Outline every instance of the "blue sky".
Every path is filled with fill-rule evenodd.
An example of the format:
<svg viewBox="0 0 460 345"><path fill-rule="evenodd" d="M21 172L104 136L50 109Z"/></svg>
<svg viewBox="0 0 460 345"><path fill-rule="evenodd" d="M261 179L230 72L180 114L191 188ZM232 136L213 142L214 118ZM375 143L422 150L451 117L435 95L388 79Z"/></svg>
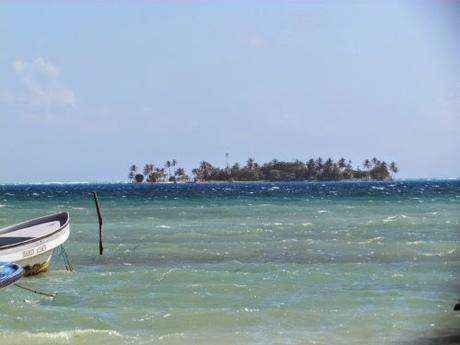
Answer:
<svg viewBox="0 0 460 345"><path fill-rule="evenodd" d="M397 162L401 170L400 177L460 177L460 6L448 1L346 2L338 1L219 1L174 2L164 1L109 1L83 2L34 1L17 3L12 1L0 4L0 182L77 181L125 181L129 164L160 163L175 157L188 170L204 159L222 167L229 151L231 163L253 157L258 161L318 157L349 158L356 164L374 156Z"/></svg>

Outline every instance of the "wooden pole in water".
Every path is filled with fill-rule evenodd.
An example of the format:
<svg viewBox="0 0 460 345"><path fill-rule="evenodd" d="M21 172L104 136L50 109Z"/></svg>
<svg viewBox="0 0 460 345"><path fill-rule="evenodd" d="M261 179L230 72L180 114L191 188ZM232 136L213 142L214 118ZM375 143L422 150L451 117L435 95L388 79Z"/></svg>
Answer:
<svg viewBox="0 0 460 345"><path fill-rule="evenodd" d="M95 191L92 192L96 206L97 214L98 214L99 232L99 254L102 255L103 255L103 221L101 213L100 206L97 194Z"/></svg>

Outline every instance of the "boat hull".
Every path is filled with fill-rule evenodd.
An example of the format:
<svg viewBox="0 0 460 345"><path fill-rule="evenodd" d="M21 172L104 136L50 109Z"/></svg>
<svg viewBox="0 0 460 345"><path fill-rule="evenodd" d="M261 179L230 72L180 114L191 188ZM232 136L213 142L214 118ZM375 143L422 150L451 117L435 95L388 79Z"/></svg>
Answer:
<svg viewBox="0 0 460 345"><path fill-rule="evenodd" d="M54 249L63 244L68 239L70 232L70 225L68 220L61 228L48 236L39 238L36 239L23 244L0 250L0 261L16 263L22 267L25 272L25 276L33 275L45 272L48 270L49 265Z"/></svg>
<svg viewBox="0 0 460 345"><path fill-rule="evenodd" d="M42 254L29 258L22 260L16 261L17 264L21 266L24 270L24 276L29 276L38 274L43 273L48 271L49 263L52 257L53 249Z"/></svg>

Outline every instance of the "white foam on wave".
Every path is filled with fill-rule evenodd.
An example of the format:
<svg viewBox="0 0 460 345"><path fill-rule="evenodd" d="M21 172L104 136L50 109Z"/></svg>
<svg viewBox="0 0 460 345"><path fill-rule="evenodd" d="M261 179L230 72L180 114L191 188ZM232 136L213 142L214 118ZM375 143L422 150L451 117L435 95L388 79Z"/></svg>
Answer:
<svg viewBox="0 0 460 345"><path fill-rule="evenodd" d="M241 288L245 288L248 286L244 284L233 284L234 287Z"/></svg>
<svg viewBox="0 0 460 345"><path fill-rule="evenodd" d="M367 244L375 242L381 244L384 239L384 237L381 236L377 237L376 237L363 241L356 242L359 244Z"/></svg>
<svg viewBox="0 0 460 345"><path fill-rule="evenodd" d="M419 255L422 255L420 256L431 257L435 256L442 257L445 255L442 253L423 253Z"/></svg>
<svg viewBox="0 0 460 345"><path fill-rule="evenodd" d="M160 225L155 226L158 228L169 229L172 227L167 225L162 224Z"/></svg>
<svg viewBox="0 0 460 345"><path fill-rule="evenodd" d="M413 245L418 246L420 244L428 243L425 241L419 241L421 240L418 241L406 242L407 245Z"/></svg>
<svg viewBox="0 0 460 345"><path fill-rule="evenodd" d="M260 310L256 308L251 308L245 307L243 310L246 312L250 313L257 312Z"/></svg>
<svg viewBox="0 0 460 345"><path fill-rule="evenodd" d="M30 332L26 331L22 332L0 332L0 337L2 340L2 345L25 343L32 342L36 345L41 344L49 344L51 340L55 344L67 344L72 343L77 339L81 341L84 338L95 340L94 338L98 339L100 336L105 337L113 338L117 337L118 338L123 336L120 333L114 330L81 329L53 332Z"/></svg>
<svg viewBox="0 0 460 345"><path fill-rule="evenodd" d="M371 189L378 190L384 190L387 188L383 187L372 186Z"/></svg>
<svg viewBox="0 0 460 345"><path fill-rule="evenodd" d="M396 273L391 276L395 278L400 278L404 277L404 274L400 274Z"/></svg>
<svg viewBox="0 0 460 345"><path fill-rule="evenodd" d="M390 216L384 219L383 220L384 223L392 222L396 220L397 216Z"/></svg>
<svg viewBox="0 0 460 345"><path fill-rule="evenodd" d="M386 223L393 222L397 220L398 218L405 219L409 217L403 214L399 214L401 215L389 216L387 218L383 219L383 222Z"/></svg>
<svg viewBox="0 0 460 345"><path fill-rule="evenodd" d="M424 253L419 254L426 257L435 257L433 256L442 257L455 253L456 249L452 249L446 252L430 253L432 252Z"/></svg>
<svg viewBox="0 0 460 345"><path fill-rule="evenodd" d="M181 332L178 332L174 333L170 333L158 336L158 340L162 341L163 340L166 338L175 337L184 337L185 335L186 334Z"/></svg>

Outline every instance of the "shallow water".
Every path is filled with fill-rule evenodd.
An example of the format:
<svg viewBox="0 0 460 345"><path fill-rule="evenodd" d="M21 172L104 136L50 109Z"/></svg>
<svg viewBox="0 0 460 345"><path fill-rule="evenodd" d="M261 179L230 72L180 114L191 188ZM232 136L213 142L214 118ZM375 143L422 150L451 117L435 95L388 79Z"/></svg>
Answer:
<svg viewBox="0 0 460 345"><path fill-rule="evenodd" d="M71 213L71 236L65 247L76 270L66 273L62 258L55 254L49 273L21 280L22 285L43 291L59 293L54 299L29 293L12 286L0 290L0 341L2 345L33 343L44 344L366 344L433 343L436 337L459 333L460 313L451 310L460 293L458 276L460 265L460 180L438 181L346 182L334 183L254 183L169 185L87 184L57 185L0 185L0 227L45 214L67 210ZM105 222L105 250L103 257L98 256L97 219L91 193L98 190Z"/></svg>

